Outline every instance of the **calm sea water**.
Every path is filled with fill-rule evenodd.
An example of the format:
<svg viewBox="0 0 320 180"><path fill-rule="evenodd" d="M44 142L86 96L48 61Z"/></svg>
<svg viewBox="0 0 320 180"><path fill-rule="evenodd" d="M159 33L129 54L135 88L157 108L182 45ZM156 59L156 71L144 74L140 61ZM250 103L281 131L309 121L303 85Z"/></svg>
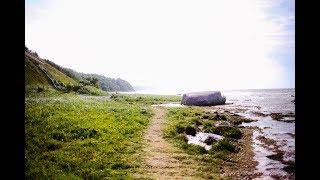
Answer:
<svg viewBox="0 0 320 180"><path fill-rule="evenodd" d="M295 89L261 89L257 90L234 90L224 91L223 93L227 98L227 102L232 103L239 106L253 108L260 107L259 111L266 114L271 113L295 113L295 104L292 102L295 98Z"/></svg>
<svg viewBox="0 0 320 180"><path fill-rule="evenodd" d="M295 105L293 101L295 98L295 89L263 89L259 90L241 90L225 91L224 94L227 98L227 103L231 104L225 106L231 109L240 109L244 110L237 114L253 119L258 120L250 123L244 123L241 125L246 126L258 127L260 129L253 132L253 141L252 145L255 153L255 160L258 161L257 171L262 174L261 179L274 179L271 177L276 177L282 179L295 179L294 175L284 171L283 168L286 166L283 162L267 158L268 155L272 155L276 153L276 149L272 146L267 146L258 139L259 135L276 141L276 143L280 150L284 152L283 161L290 161L295 162L295 117L285 118L288 120L293 120L293 122L285 122L273 120L270 116L262 116L257 113L269 114L272 113L278 113L295 115Z"/></svg>

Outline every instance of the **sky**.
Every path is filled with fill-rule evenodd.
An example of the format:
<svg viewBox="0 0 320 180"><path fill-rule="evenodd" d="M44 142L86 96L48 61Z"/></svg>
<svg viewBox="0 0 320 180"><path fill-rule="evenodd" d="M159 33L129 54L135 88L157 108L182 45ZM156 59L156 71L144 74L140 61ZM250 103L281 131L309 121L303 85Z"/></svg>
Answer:
<svg viewBox="0 0 320 180"><path fill-rule="evenodd" d="M115 78L121 78L127 80L134 86L144 86L171 91L191 90L189 91L211 90L242 89L295 88L295 4L294 0L163 0L119 0L115 1L107 0L25 0L25 43L28 48L37 52L40 57L50 60L62 66L86 73L95 73Z"/></svg>

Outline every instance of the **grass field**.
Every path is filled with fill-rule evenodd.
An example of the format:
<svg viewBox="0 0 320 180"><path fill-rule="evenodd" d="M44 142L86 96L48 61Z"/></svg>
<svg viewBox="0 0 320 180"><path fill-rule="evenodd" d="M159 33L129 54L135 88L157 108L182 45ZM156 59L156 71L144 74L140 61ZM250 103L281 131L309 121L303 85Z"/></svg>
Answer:
<svg viewBox="0 0 320 180"><path fill-rule="evenodd" d="M152 115L149 104L157 103L172 100L173 97L160 97L120 95L116 97L110 98L106 96L83 96L72 93L63 93L48 89L46 91L38 93L34 92L26 96L25 105L25 134L26 142L25 147L26 175L28 179L41 178L69 178L73 179L94 178L127 178L131 176L141 164L141 158L138 152L141 150L143 133L147 126Z"/></svg>
<svg viewBox="0 0 320 180"><path fill-rule="evenodd" d="M82 95L75 92L66 93L47 87L40 91L27 87L25 103L25 134L26 142L25 147L26 175L27 179L99 179L103 178L112 179L130 179L137 173L143 174L145 170L141 168L144 154L142 150L145 145L144 135L153 115L151 105L155 104L180 101L180 96L135 95L109 93L103 96ZM222 161L228 161L228 154L236 152L236 148L232 142L236 139L241 138L241 132L236 128L222 129L214 125L218 118L217 114L205 112L203 108L197 107L190 107L186 108L167 108L165 118L166 124L164 128L163 135L167 142L179 148L186 154L176 158L188 157L188 160L179 160L182 162L187 161L193 162L199 177L206 178L219 177L219 168ZM199 146L187 144L185 135L189 131L202 131L224 135L224 140L213 142L213 148L208 151ZM200 125L204 127L200 130ZM226 120L230 118L225 116Z"/></svg>

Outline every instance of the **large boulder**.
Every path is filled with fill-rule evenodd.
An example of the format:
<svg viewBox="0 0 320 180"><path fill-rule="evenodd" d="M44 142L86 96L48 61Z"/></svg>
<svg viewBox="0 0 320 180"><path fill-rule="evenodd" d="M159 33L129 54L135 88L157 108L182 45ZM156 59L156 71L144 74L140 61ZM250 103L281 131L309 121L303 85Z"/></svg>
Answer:
<svg viewBox="0 0 320 180"><path fill-rule="evenodd" d="M226 100L226 97L222 95L220 91L205 91L203 92L196 92L183 94L181 104L186 105L205 106L209 106L220 105L225 104Z"/></svg>

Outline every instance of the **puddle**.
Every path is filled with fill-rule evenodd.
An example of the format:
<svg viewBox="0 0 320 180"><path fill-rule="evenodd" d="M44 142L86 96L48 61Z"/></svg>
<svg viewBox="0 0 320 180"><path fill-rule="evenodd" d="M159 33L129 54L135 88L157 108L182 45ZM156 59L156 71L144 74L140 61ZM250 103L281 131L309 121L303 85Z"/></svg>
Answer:
<svg viewBox="0 0 320 180"><path fill-rule="evenodd" d="M224 138L223 137L223 136L218 135L216 134L208 133L198 132L195 136L189 135L187 135L188 143L188 144L192 144L201 146L205 148L206 150L210 150L212 147L212 145L208 145L205 143L204 142L207 138L211 137L216 140L218 141Z"/></svg>

